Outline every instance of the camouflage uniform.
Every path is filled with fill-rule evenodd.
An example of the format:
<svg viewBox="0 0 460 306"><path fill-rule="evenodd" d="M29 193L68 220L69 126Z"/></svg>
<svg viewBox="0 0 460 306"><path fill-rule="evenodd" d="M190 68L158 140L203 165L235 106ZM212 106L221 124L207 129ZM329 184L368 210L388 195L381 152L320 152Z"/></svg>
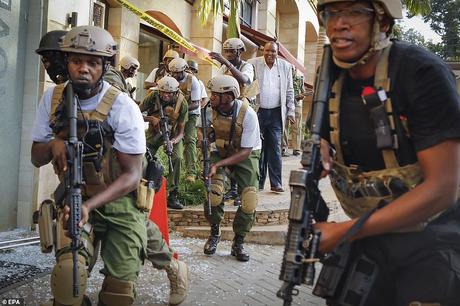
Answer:
<svg viewBox="0 0 460 306"><path fill-rule="evenodd" d="M295 75L293 77L293 81L295 109L295 123L291 127L291 145L294 152L301 151L301 143L303 131L302 128L302 117L303 99L296 99L300 95L305 95L304 80L303 76ZM282 142L283 153L288 148L289 142L289 131L290 121L287 120L283 135L283 144Z"/></svg>

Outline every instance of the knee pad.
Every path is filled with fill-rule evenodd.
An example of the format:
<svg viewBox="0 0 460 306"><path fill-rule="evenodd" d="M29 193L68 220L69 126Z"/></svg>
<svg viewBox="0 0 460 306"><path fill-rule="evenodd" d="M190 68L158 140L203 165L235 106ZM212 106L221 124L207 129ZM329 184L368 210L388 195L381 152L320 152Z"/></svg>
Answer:
<svg viewBox="0 0 460 306"><path fill-rule="evenodd" d="M242 191L241 200L241 208L244 213L249 214L253 214L256 208L258 201L257 195L257 191L256 187L252 186L251 187L247 187Z"/></svg>
<svg viewBox="0 0 460 306"><path fill-rule="evenodd" d="M85 265L85 258L78 254L78 269L79 291L79 297L73 297L73 261L71 253L66 253L58 257L57 262L53 269L51 277L51 289L55 300L57 304L68 305L81 305L83 300L87 281L87 271Z"/></svg>
<svg viewBox="0 0 460 306"><path fill-rule="evenodd" d="M213 206L217 206L221 204L223 200L224 187L223 180L219 179L213 179L211 185L211 192L210 197L211 205Z"/></svg>
<svg viewBox="0 0 460 306"><path fill-rule="evenodd" d="M99 300L102 304L106 306L121 305L132 305L134 302L134 282L130 281L126 281L117 279L110 276L106 276L103 282L101 290L99 294Z"/></svg>

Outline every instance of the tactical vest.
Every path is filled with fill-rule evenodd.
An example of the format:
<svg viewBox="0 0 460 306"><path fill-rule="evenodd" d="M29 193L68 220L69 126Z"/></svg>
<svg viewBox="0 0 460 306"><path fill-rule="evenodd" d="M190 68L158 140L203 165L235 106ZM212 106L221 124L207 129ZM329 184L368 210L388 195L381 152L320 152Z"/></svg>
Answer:
<svg viewBox="0 0 460 306"><path fill-rule="evenodd" d="M180 92L179 91L177 97L175 101L171 106L167 106L163 107L164 115L168 117L170 126L173 130L177 125L177 121L179 117L182 104L185 104L188 108L187 104L186 99L182 93ZM158 92L154 93L151 93L157 95L155 99L154 104L151 111L149 109L148 113L157 118L160 119L159 103L158 103L160 98Z"/></svg>
<svg viewBox="0 0 460 306"><path fill-rule="evenodd" d="M103 156L96 156L98 152L84 154L83 159L83 174L84 184L82 188L82 196L89 198L106 189L113 181L117 179L121 172L119 163L112 145L114 140L112 131L108 127L106 123L106 119L120 91L112 85L106 92L94 111L78 111L78 138L81 139L86 131L86 127L85 118L88 125L96 123L106 127L103 137ZM64 94L65 84L61 84L56 86L53 92L49 120L50 124L62 123L63 118L59 114L59 108L64 102L63 92ZM63 129L59 134L61 138L67 139L68 128L63 124ZM98 150L101 144L96 144Z"/></svg>
<svg viewBox="0 0 460 306"><path fill-rule="evenodd" d="M393 148L381 150L386 169L365 172L360 170L356 165L345 166L340 139L340 105L342 88L346 74L343 70L333 85L331 98L329 104L330 139L336 150L332 170L330 175L332 187L346 214L352 218L357 218L378 205L382 199L390 202L402 194L414 188L423 181L423 176L418 163L400 166L396 157L395 151L398 143L391 98L389 96L384 104L392 134L394 137ZM374 87L384 89L387 94L390 90L391 82L388 72L389 57L391 45L384 49L377 65L374 81ZM414 227L402 229L402 231L420 230L430 221L439 215L436 215L429 220Z"/></svg>
<svg viewBox="0 0 460 306"><path fill-rule="evenodd" d="M236 120L233 120L233 116L222 116L218 111L213 110L213 119L212 121L215 134L215 141L220 157L225 158L230 156L237 152L241 149L241 140L243 129L243 122L247 109L249 106L248 102L244 101L243 100L238 114L237 115ZM237 103L236 101L233 103ZM233 123L234 125L232 129Z"/></svg>
<svg viewBox="0 0 460 306"><path fill-rule="evenodd" d="M253 79L250 84L242 84L239 82L240 91L240 95L239 99L243 100L243 98L253 98L258 94L260 90L259 89L258 82L257 82ZM247 65L253 65L249 63L244 61L241 61L240 65L235 68L241 72L243 68ZM233 76L233 75L228 67L226 67L226 69L224 73L226 75ZM254 77L255 79L255 75L254 73Z"/></svg>
<svg viewBox="0 0 460 306"><path fill-rule="evenodd" d="M163 63L163 65L159 65L161 66L157 69L155 76L154 83L156 83L162 78L167 75L169 75L166 69L166 67Z"/></svg>
<svg viewBox="0 0 460 306"><path fill-rule="evenodd" d="M190 104L192 102L191 99L192 83L192 79L193 75L190 73L186 73L186 81L180 83L179 88L184 96L186 101Z"/></svg>

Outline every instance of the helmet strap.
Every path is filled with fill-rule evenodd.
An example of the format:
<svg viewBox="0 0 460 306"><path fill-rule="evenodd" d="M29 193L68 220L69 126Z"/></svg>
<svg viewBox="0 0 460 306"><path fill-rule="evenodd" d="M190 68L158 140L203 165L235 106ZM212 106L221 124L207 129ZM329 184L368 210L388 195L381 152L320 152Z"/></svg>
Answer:
<svg viewBox="0 0 460 306"><path fill-rule="evenodd" d="M379 4L375 2L371 2L377 15L374 18L372 36L371 40L370 47L362 56L361 58L354 62L348 62L342 61L338 59L333 55L333 60L335 64L339 67L343 69L350 69L358 65L364 65L368 62L372 55L378 51L383 49L390 45L390 37L386 35L386 33L381 32L380 27L380 22L385 14L383 7Z"/></svg>

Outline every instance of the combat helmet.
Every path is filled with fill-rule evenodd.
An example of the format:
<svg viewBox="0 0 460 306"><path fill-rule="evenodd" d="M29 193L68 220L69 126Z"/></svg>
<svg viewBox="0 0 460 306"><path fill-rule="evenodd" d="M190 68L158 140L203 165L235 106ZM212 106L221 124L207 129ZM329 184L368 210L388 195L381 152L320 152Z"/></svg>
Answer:
<svg viewBox="0 0 460 306"><path fill-rule="evenodd" d="M198 66L199 67L198 63L194 60L189 60L188 59L187 64L190 69L193 69L197 71L199 70Z"/></svg>
<svg viewBox="0 0 460 306"><path fill-rule="evenodd" d="M240 95L240 90L238 81L233 77L228 75L218 75L211 79L208 83L208 88L212 92L221 93L232 92L234 96L234 98L238 98Z"/></svg>
<svg viewBox="0 0 460 306"><path fill-rule="evenodd" d="M135 58L129 55L125 55L120 61L120 66L124 68L125 69L130 69L131 67L135 67L136 69L140 67L140 65L139 61Z"/></svg>
<svg viewBox="0 0 460 306"><path fill-rule="evenodd" d="M66 35L67 31L61 30L55 30L47 33L42 37L39 44L39 48L34 51L41 56L43 52L50 51L61 51L60 49L59 42L61 38L65 35Z"/></svg>
<svg viewBox="0 0 460 306"><path fill-rule="evenodd" d="M402 5L400 0L370 0L370 2L373 2L380 3L385 11L386 15L389 17L393 19L401 19L403 18L402 11ZM318 12L324 9L325 4L340 2L349 2L358 1L356 0L318 0L317 3Z"/></svg>
<svg viewBox="0 0 460 306"><path fill-rule="evenodd" d="M173 50L167 50L163 57L163 61L164 60L167 58L171 58L176 59L174 58L179 58L179 53Z"/></svg>
<svg viewBox="0 0 460 306"><path fill-rule="evenodd" d="M243 52L246 51L246 48L242 40L238 38L228 38L223 44L223 48L224 50L227 49L242 50Z"/></svg>
<svg viewBox="0 0 460 306"><path fill-rule="evenodd" d="M168 67L170 72L181 72L185 71L188 67L187 62L182 58L175 58L169 63Z"/></svg>
<svg viewBox="0 0 460 306"><path fill-rule="evenodd" d="M50 78L54 83L59 84L66 82L68 80L66 67L65 62L64 54L61 52L59 43L62 38L67 32L63 30L55 30L47 33L42 37L39 44L39 48L34 51L41 56L45 68L47 73Z"/></svg>
<svg viewBox="0 0 460 306"><path fill-rule="evenodd" d="M164 77L160 79L157 83L158 90L164 92L177 92L179 89L179 83L175 78L168 76L164 76Z"/></svg>
<svg viewBox="0 0 460 306"><path fill-rule="evenodd" d="M65 35L63 40L60 45L61 51L66 52L85 54L106 57L113 57L117 52L117 46L111 34L107 31L99 27L93 26L79 26L72 29Z"/></svg>

